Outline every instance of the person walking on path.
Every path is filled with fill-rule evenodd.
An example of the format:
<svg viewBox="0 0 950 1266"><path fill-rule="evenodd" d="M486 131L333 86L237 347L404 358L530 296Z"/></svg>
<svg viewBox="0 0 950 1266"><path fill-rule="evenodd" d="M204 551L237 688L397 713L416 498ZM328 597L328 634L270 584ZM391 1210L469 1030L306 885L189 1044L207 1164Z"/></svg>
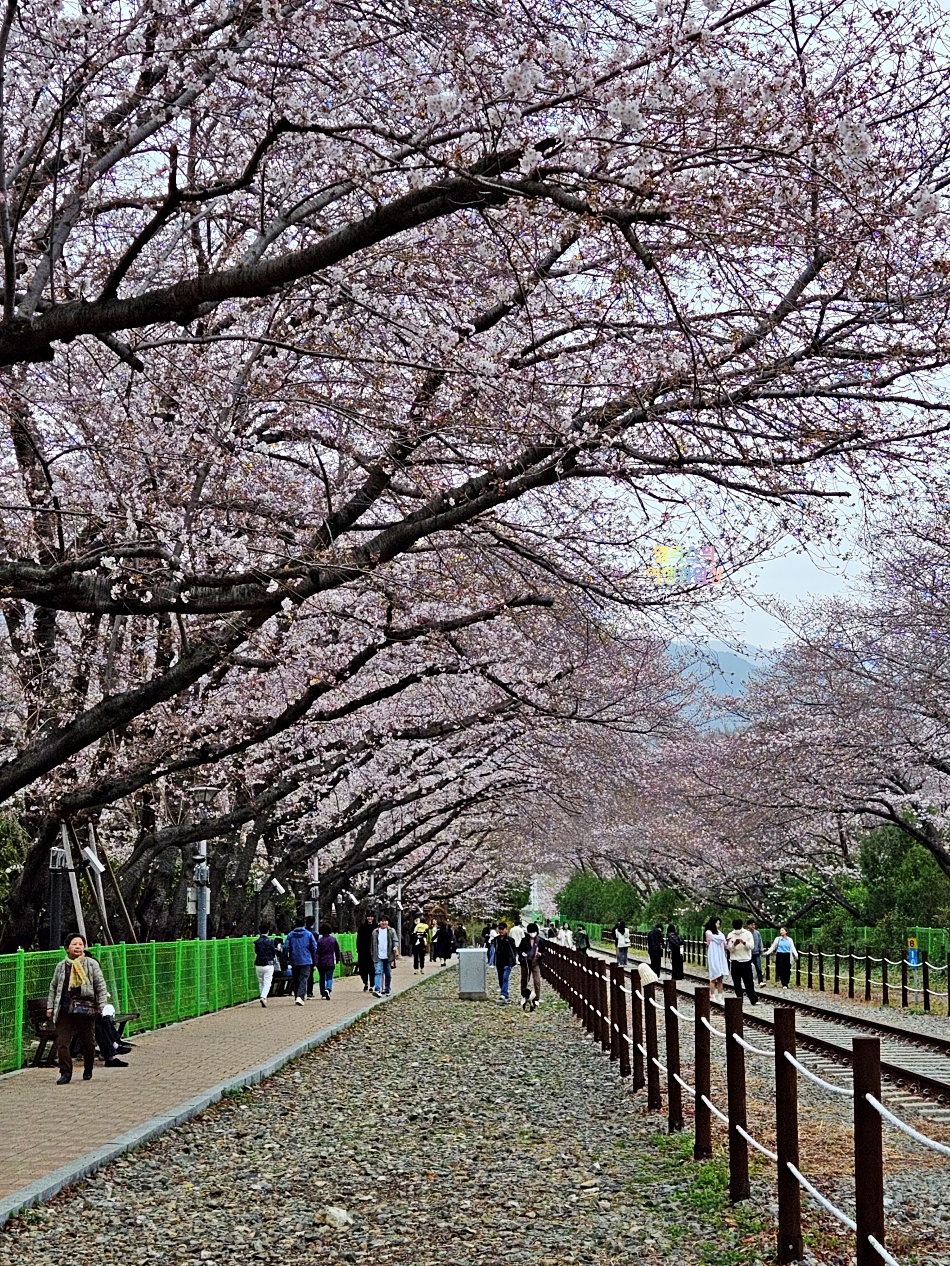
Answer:
<svg viewBox="0 0 950 1266"><path fill-rule="evenodd" d="M499 1005L507 1005L510 1001L509 992L510 976L517 959L517 952L505 922L500 922L497 929L497 935L493 943L495 950L494 963L499 981Z"/></svg>
<svg viewBox="0 0 950 1266"><path fill-rule="evenodd" d="M756 1006L758 1002L755 986L752 956L754 942L752 933L743 927L742 919L734 919L732 930L726 939L727 949L729 953L732 978L736 995L741 1000L745 991L751 1005Z"/></svg>
<svg viewBox="0 0 950 1266"><path fill-rule="evenodd" d="M306 995L308 999L313 998L314 988L314 983L317 967L316 955L314 951L314 954L308 979ZM310 931L315 943L317 938L316 927L316 919L312 916L307 916L305 923L306 928Z"/></svg>
<svg viewBox="0 0 950 1266"><path fill-rule="evenodd" d="M707 949L707 961L711 992L711 996L723 995L724 991L723 981L729 970L726 943L726 939L721 930L721 921L713 916L705 926L705 941Z"/></svg>
<svg viewBox="0 0 950 1266"><path fill-rule="evenodd" d="M255 957L255 969L259 985L259 994L261 1006L266 1008L266 999L269 995L273 980L277 958L277 947L269 935L270 931L269 925L263 924L260 933L254 943Z"/></svg>
<svg viewBox="0 0 950 1266"><path fill-rule="evenodd" d="M683 950L684 942L675 925L671 923L667 929L666 942L671 964L671 975L674 980L684 980L684 963Z"/></svg>
<svg viewBox="0 0 950 1266"><path fill-rule="evenodd" d="M590 938L583 924L578 924L574 936L574 946L579 953L586 954L590 947Z"/></svg>
<svg viewBox="0 0 950 1266"><path fill-rule="evenodd" d="M614 935L617 959L617 963L622 966L626 966L628 962L628 957L631 941L631 935L627 929L624 921L618 921L614 929Z"/></svg>
<svg viewBox="0 0 950 1266"><path fill-rule="evenodd" d="M373 995L378 996L388 996L391 992L392 971L399 953L394 929L390 928L386 916L381 916L377 927L372 934L372 949L375 971Z"/></svg>
<svg viewBox="0 0 950 1266"><path fill-rule="evenodd" d="M757 982L760 986L763 980L762 967L762 958L764 950L764 944L755 920L747 920L746 927L752 935L753 939L752 961Z"/></svg>
<svg viewBox="0 0 950 1266"><path fill-rule="evenodd" d="M284 947L292 970L292 981L295 1005L303 1006L306 1000L309 980L311 980L317 952L317 942L311 930L302 923L298 923L285 939Z"/></svg>
<svg viewBox="0 0 950 1266"><path fill-rule="evenodd" d="M420 916L412 930L411 937L411 942L413 957L413 965L414 973L423 974L429 945L429 927L425 920Z"/></svg>
<svg viewBox="0 0 950 1266"><path fill-rule="evenodd" d="M526 930L520 919L509 929L509 936L517 952L523 939L526 934Z"/></svg>
<svg viewBox="0 0 950 1266"><path fill-rule="evenodd" d="M647 945L651 968L658 978L661 972L664 947L664 936L661 923L657 922L650 930L647 935Z"/></svg>
<svg viewBox="0 0 950 1266"><path fill-rule="evenodd" d="M543 953L538 925L532 922L527 925L526 934L518 949L518 958L521 968L521 984L522 1008L534 1011L541 997L541 964Z"/></svg>
<svg viewBox="0 0 950 1266"><path fill-rule="evenodd" d="M792 961L798 959L799 955L792 939L789 935L786 927L782 926L771 946L765 953L769 955L775 954L776 973L783 989L789 988L791 976Z"/></svg>
<svg viewBox="0 0 950 1266"><path fill-rule="evenodd" d="M372 947L372 935L376 928L376 920L374 911L367 911L364 922L357 931L356 940L358 973L363 982L363 992L367 991L373 987L375 975L375 970Z"/></svg>
<svg viewBox="0 0 950 1266"><path fill-rule="evenodd" d="M448 960L452 955L454 948L454 942L451 930L446 921L440 920L433 944L435 958L442 960L442 965L446 966Z"/></svg>
<svg viewBox="0 0 950 1266"><path fill-rule="evenodd" d="M73 1066L71 1047L74 1038L78 1036L83 1052L83 1081L92 1079L95 1054L95 1019L107 1002L109 992L99 963L87 956L85 939L77 933L69 937L66 943L66 956L55 968L47 997L47 1017L52 1020L56 1030L56 1045L60 1074L56 1084L63 1085L71 1081Z"/></svg>
<svg viewBox="0 0 950 1266"><path fill-rule="evenodd" d="M326 923L320 925L317 943L316 964L319 975L320 995L325 1000L331 1000L333 978L337 963L342 962L342 953L338 942L332 931L330 924Z"/></svg>
<svg viewBox="0 0 950 1266"><path fill-rule="evenodd" d="M557 934L557 943L565 948L574 949L575 943L572 931L567 924L563 924Z"/></svg>

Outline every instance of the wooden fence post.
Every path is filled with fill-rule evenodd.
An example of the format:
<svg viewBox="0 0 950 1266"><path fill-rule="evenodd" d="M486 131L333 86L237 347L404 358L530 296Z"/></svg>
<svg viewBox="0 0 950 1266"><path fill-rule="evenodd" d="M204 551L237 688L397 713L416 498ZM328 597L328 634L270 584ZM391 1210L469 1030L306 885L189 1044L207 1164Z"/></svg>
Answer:
<svg viewBox="0 0 950 1266"><path fill-rule="evenodd" d="M609 1007L610 1057L611 1062L619 1061L620 1057L619 1017L620 1005L618 999L619 987L611 965L608 964L603 968L608 982L610 1003Z"/></svg>
<svg viewBox="0 0 950 1266"><path fill-rule="evenodd" d="M656 1009L654 1005L656 987L654 982L643 986L645 1043L646 1053L645 1061L648 1097L647 1105L649 1110L659 1111L662 1107L658 1062L658 1050Z"/></svg>
<svg viewBox="0 0 950 1266"><path fill-rule="evenodd" d="M928 952L925 950L921 952L923 1007L925 1013L929 1013L931 1009L930 1000L930 972Z"/></svg>
<svg viewBox="0 0 950 1266"><path fill-rule="evenodd" d="M882 967L882 980L881 984L882 994L882 1005L888 1005L889 1001L889 988L887 971L888 963L882 950L881 969Z"/></svg>
<svg viewBox="0 0 950 1266"><path fill-rule="evenodd" d="M854 999L855 983L855 959L854 946L849 946L849 966L848 995L849 999Z"/></svg>
<svg viewBox="0 0 950 1266"><path fill-rule="evenodd" d="M807 988L812 991L813 988L813 948L809 947L807 951Z"/></svg>
<svg viewBox="0 0 950 1266"><path fill-rule="evenodd" d="M865 956L865 1001L870 1002L872 997L871 986L871 965L870 956L866 949Z"/></svg>
<svg viewBox="0 0 950 1266"><path fill-rule="evenodd" d="M817 954L818 964L818 971L819 991L824 992L824 953L819 949Z"/></svg>
<svg viewBox="0 0 950 1266"><path fill-rule="evenodd" d="M712 1157L711 1113L704 1100L711 1095L711 1071L710 1032L703 1021L710 1022L710 992L708 986L697 986L694 992L695 1045L694 1050L694 1079L696 1095L695 1102L694 1145L693 1156L696 1161Z"/></svg>
<svg viewBox="0 0 950 1266"><path fill-rule="evenodd" d="M607 964L599 960L596 974L598 1007L600 1023L600 1037L601 1047L604 1052L609 1054L612 1050L610 1008L608 997L608 981Z"/></svg>
<svg viewBox="0 0 950 1266"><path fill-rule="evenodd" d="M625 974L623 968L616 964L611 964L610 968L615 987L616 1007L616 1020L618 1040L618 1049L619 1069L621 1078L631 1077L631 1049L629 1037L627 1015L627 1005L625 987Z"/></svg>
<svg viewBox="0 0 950 1266"><path fill-rule="evenodd" d="M631 1029L633 1073L633 1091L641 1090L645 1084L643 1007L642 989L639 974L634 970L629 976L631 991Z"/></svg>
<svg viewBox="0 0 950 1266"><path fill-rule="evenodd" d="M909 995L908 985L909 983L907 962L902 954L901 965L901 1006L906 1009L908 1007Z"/></svg>
<svg viewBox="0 0 950 1266"><path fill-rule="evenodd" d="M854 1101L855 1200L857 1231L857 1266L880 1266L880 1257L867 1238L872 1235L883 1247L885 1242L884 1219L884 1182L882 1122L880 1115L866 1100L868 1093L880 1101L881 1091L880 1060L880 1038L856 1037L852 1039L852 1057Z"/></svg>
<svg viewBox="0 0 950 1266"><path fill-rule="evenodd" d="M797 1072L786 1056L796 1057L795 1013L793 1008L783 1007L773 1010L775 1059L778 1216L777 1260L780 1266L800 1260L804 1255L801 1221L801 1200L799 1183L789 1169L789 1164L799 1167Z"/></svg>
<svg viewBox="0 0 950 1266"><path fill-rule="evenodd" d="M676 1013L677 993L675 980L670 979L663 982L664 1011L667 1075L668 1111L668 1130L670 1134L681 1131L684 1127L682 1100L682 1089L677 1078L680 1073L680 1050L679 1019Z"/></svg>
<svg viewBox="0 0 950 1266"><path fill-rule="evenodd" d="M836 996L840 991L840 963L839 954L836 950L834 954L833 967L834 971L833 980L833 991Z"/></svg>
<svg viewBox="0 0 950 1266"><path fill-rule="evenodd" d="M742 999L728 996L725 1001L725 1017L728 1113L729 1119L729 1187L730 1199L733 1203L750 1198L750 1185L748 1167L748 1144L744 1136L738 1132L740 1128L747 1130L747 1111L745 1061L745 1050L735 1039L743 1036L743 1022Z"/></svg>

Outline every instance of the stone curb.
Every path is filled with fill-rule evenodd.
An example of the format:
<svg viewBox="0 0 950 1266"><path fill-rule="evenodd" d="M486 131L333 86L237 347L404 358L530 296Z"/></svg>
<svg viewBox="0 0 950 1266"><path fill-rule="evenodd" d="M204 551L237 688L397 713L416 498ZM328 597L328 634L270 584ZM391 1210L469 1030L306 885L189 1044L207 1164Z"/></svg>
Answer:
<svg viewBox="0 0 950 1266"><path fill-rule="evenodd" d="M352 1015L312 1034L233 1078L226 1080L118 1136L107 1144L81 1156L14 1193L0 1200L0 1228L17 1213L31 1206L48 1201L62 1190L122 1155L170 1129L195 1117L222 1098L228 1092L257 1084L279 1071L281 1067L325 1042L353 1025L381 1004L375 1002ZM416 985L424 982L419 980L395 995L393 1001Z"/></svg>

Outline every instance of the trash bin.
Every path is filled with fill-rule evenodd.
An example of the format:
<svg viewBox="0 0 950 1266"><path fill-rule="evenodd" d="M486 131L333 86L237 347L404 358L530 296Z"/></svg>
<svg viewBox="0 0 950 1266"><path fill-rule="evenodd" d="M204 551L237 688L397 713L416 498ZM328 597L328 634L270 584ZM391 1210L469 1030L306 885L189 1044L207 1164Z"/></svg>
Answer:
<svg viewBox="0 0 950 1266"><path fill-rule="evenodd" d="M486 948L465 948L457 950L459 963L459 998L465 1000L487 1000L487 960L488 952Z"/></svg>

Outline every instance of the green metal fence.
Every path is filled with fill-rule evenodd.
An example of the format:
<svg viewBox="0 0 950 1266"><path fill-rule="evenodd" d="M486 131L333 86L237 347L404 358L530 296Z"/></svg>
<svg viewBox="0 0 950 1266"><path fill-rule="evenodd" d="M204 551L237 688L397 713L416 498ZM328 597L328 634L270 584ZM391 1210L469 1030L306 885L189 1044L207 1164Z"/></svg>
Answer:
<svg viewBox="0 0 950 1266"><path fill-rule="evenodd" d="M93 946L88 952L100 962L116 1012L139 1012L139 1018L130 1022L125 1032L136 1033L249 1001L258 995L258 984L254 966L253 938L239 938ZM27 1015L27 1000L46 996L55 966L63 956L61 951L20 952L0 956L0 1073L18 1069L30 1060L33 1031ZM355 934L336 934L342 951L356 952Z"/></svg>

